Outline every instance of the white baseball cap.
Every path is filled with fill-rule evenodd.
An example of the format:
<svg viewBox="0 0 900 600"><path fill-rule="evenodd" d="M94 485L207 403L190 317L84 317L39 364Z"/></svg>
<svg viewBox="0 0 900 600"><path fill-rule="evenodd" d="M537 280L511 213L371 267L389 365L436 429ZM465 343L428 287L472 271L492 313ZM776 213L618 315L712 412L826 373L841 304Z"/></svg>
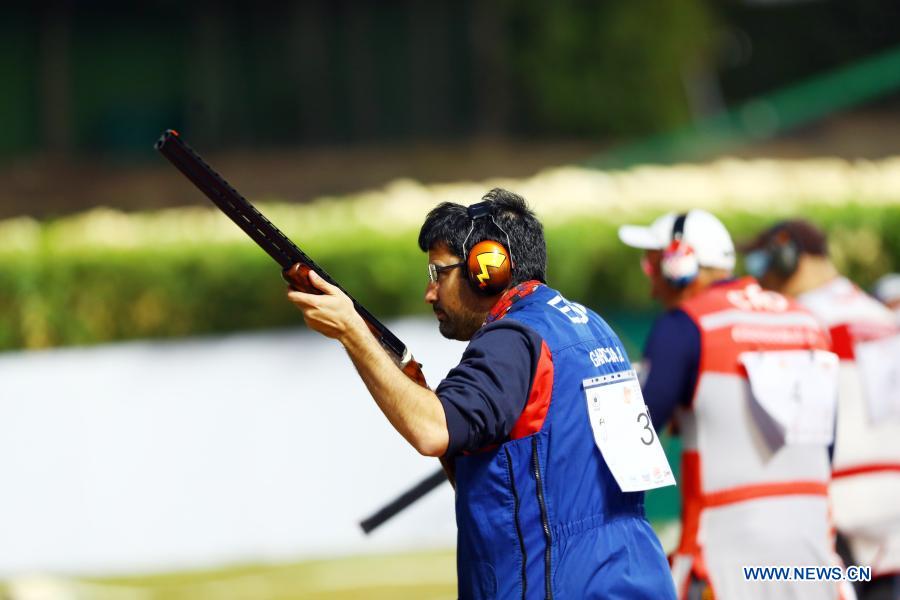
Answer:
<svg viewBox="0 0 900 600"><path fill-rule="evenodd" d="M691 246L700 266L732 271L735 264L735 248L730 235L724 225L712 214L704 210L694 209L686 213L682 237L682 241ZM673 228L679 213L668 213L655 220L650 226L624 225L619 228L618 235L622 242L631 247L648 250L663 250L669 246L672 240Z"/></svg>

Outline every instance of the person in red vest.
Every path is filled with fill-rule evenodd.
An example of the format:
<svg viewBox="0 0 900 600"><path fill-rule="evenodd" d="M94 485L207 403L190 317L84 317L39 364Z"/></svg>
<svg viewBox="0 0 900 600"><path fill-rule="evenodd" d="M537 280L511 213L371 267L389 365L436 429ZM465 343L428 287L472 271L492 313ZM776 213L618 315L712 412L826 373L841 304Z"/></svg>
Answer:
<svg viewBox="0 0 900 600"><path fill-rule="evenodd" d="M777 224L764 231L746 247L745 264L749 272L757 276L765 287L790 295L810 310L829 331L832 349L840 358L840 383L830 496L833 504L833 517L839 533L839 547L848 563L872 567L872 581L858 583L858 595L863 599L900 598L900 428L900 336L895 314L840 274L829 256L826 237L815 225L804 220L789 220Z"/></svg>
<svg viewBox="0 0 900 600"><path fill-rule="evenodd" d="M621 242L644 251L642 266L651 283L651 293L667 310L653 325L644 350L642 391L657 429L672 423L682 440L682 531L680 544L669 561L680 598L839 598L839 583L832 581L796 581L783 574L755 571L755 566L838 566L828 514L829 446L833 433L838 359L828 351L828 335L811 313L783 295L763 289L753 277L734 278L735 249L729 232L715 216L702 210L663 215L647 227L627 225L618 229Z"/></svg>

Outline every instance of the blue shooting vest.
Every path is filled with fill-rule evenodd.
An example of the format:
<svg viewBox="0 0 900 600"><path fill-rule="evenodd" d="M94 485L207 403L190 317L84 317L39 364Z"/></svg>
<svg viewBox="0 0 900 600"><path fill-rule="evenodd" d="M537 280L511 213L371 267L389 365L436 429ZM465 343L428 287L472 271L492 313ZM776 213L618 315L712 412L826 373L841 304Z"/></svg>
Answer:
<svg viewBox="0 0 900 600"><path fill-rule="evenodd" d="M455 458L458 538L457 563L460 599L466 600L551 598L560 599L619 598L631 600L676 598L673 582L661 545L644 516L643 492L622 493L594 441L582 380L632 368L618 337L599 315L561 297L558 292L542 284L533 292L515 301L502 319L512 319L535 331L543 340L542 351L526 407L506 442L494 447Z"/></svg>

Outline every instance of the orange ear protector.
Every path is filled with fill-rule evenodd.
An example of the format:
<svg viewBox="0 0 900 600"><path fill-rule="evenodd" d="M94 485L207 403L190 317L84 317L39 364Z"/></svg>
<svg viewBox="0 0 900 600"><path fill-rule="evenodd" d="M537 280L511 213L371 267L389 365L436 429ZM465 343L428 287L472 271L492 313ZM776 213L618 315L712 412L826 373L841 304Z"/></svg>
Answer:
<svg viewBox="0 0 900 600"><path fill-rule="evenodd" d="M499 242L492 240L484 240L474 245L464 258L467 268L468 279L473 288L477 293L490 296L500 294L508 288L512 278L512 255L509 250L510 246L509 235L496 222L490 212L491 206L489 202L482 202L471 205L467 209L468 216L471 220L471 225L462 246L464 250L474 228L475 221L481 218L489 217L494 226L504 234L507 242L506 246Z"/></svg>

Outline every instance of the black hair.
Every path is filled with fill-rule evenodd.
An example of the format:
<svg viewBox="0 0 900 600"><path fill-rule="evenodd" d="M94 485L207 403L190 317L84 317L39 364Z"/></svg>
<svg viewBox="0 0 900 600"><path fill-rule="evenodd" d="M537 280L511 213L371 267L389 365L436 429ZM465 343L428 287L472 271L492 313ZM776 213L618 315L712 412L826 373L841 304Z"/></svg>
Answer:
<svg viewBox="0 0 900 600"><path fill-rule="evenodd" d="M439 243L444 242L453 254L461 258L465 257L474 245L485 240L493 240L507 245L506 233L509 237L510 252L513 260L512 281L513 286L531 279L546 282L547 255L543 227L521 196L501 188L494 188L482 197L482 201L490 203L490 214L502 231L488 218L470 220L465 206L450 202L443 202L429 212L419 233L418 244L422 251L427 252Z"/></svg>
<svg viewBox="0 0 900 600"><path fill-rule="evenodd" d="M793 244L795 251L801 254L806 254L827 257L829 254L826 234L812 222L802 219L790 219L779 222L760 233L755 239L738 247L745 253L761 249L771 251L787 244Z"/></svg>

